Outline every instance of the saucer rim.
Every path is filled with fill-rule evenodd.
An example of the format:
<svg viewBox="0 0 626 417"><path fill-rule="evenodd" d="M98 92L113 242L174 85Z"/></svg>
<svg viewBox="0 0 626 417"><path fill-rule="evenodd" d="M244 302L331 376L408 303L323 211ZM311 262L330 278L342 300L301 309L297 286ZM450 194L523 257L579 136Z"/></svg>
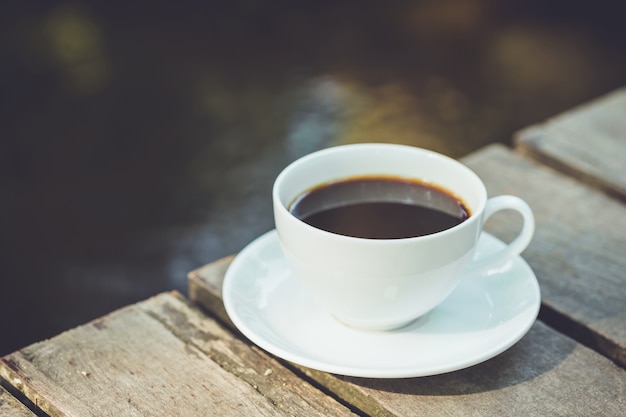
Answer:
<svg viewBox="0 0 626 417"><path fill-rule="evenodd" d="M443 374L471 367L491 359L509 349L525 336L537 319L541 304L541 294L539 284L533 270L519 254L515 259L517 263L516 269L522 268L524 277L532 287L529 291L529 299L533 298L535 302L524 309L533 311L526 313L529 318L508 337L500 340L480 355L467 359L460 358L451 362L446 366L437 365L430 367L409 368L405 369L396 368L388 370L353 366L344 366L311 358L297 349L287 350L269 341L253 329L240 315L231 298L233 282L237 280L233 266L245 260L249 252L264 244L279 244L276 229L272 229L253 240L234 258L226 272L223 282L222 291L222 298L228 316L238 330L253 343L269 353L287 361L309 368L338 375L368 378L407 378L431 376ZM501 244L504 244L500 239L488 233L483 231L480 238L493 239ZM385 337L385 332L379 332L381 337ZM289 279L295 279L291 273Z"/></svg>

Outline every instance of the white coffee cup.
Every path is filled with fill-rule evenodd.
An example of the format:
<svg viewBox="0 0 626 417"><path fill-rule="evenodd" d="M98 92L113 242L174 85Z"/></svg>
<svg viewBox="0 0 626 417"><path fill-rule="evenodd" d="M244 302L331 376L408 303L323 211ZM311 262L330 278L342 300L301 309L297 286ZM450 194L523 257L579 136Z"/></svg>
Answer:
<svg viewBox="0 0 626 417"><path fill-rule="evenodd" d="M534 232L534 217L529 206L520 198L510 195L487 198L485 186L476 174L460 162L438 153L410 146L387 144L356 144L328 148L305 156L288 165L276 178L273 189L273 199L275 223L281 246L297 280L312 298L341 322L349 326L369 330L389 330L404 326L433 309L452 292L461 279L471 279L471 275L487 268L501 266L522 252L528 245ZM295 217L289 210L290 204L305 191L324 183L362 175L389 175L414 179L439 186L450 191L466 204L471 214L468 219L449 229L429 235L397 239L372 239L351 237L321 230ZM521 214L524 221L518 236L502 250L481 259L472 259L485 222L491 215L500 210L514 210Z"/></svg>

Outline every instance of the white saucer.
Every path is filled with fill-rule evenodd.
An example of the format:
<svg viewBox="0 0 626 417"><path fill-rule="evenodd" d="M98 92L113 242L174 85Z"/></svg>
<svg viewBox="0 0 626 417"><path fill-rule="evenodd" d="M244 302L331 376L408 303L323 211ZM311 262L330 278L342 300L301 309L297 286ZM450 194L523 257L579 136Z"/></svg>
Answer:
<svg viewBox="0 0 626 417"><path fill-rule="evenodd" d="M439 374L469 367L496 356L517 342L529 329L537 317L540 305L540 291L534 272L520 256L497 270L493 270L465 279L445 301L429 313L403 329L387 332L375 332L356 330L339 323L317 305L299 286L286 263L274 229L251 242L233 261L226 273L223 285L223 301L231 320L246 337L265 350L288 361L321 371L350 376L382 378L414 377ZM493 251L504 245L501 241L483 232L477 250L478 254Z"/></svg>

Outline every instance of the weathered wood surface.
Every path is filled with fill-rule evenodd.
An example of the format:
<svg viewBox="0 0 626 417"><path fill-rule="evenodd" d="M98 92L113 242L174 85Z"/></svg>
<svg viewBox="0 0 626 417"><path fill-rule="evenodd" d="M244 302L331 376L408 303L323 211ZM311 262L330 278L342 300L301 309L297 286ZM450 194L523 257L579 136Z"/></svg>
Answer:
<svg viewBox="0 0 626 417"><path fill-rule="evenodd" d="M546 319L561 330L583 341L622 365L626 366L626 208L623 203L556 171L515 154L501 145L493 145L464 158L465 162L483 179L490 195L509 193L518 195L525 199L534 210L537 224L535 236L523 255L537 275L542 292L543 311L547 313ZM511 239L518 227L513 216L499 214L489 222L487 230L505 239Z"/></svg>
<svg viewBox="0 0 626 417"><path fill-rule="evenodd" d="M20 402L1 386L0 387L0 416L5 417L33 417L36 415Z"/></svg>
<svg viewBox="0 0 626 417"><path fill-rule="evenodd" d="M349 410L301 379L265 353L242 342L176 293L164 293L59 335L52 339L35 344L0 359L0 376L13 385L50 416L183 416L187 417L212 415L229 416L255 415L272 416L299 415L352 415Z"/></svg>
<svg viewBox="0 0 626 417"><path fill-rule="evenodd" d="M188 279L189 283L188 288L189 298L212 315L228 325L232 329L237 331L230 321L224 307L222 300L222 283L227 269L234 257L234 255L216 261L188 273Z"/></svg>
<svg viewBox="0 0 626 417"><path fill-rule="evenodd" d="M622 88L551 119L541 124L524 129L516 133L515 140L520 151L556 168L586 181L622 199L626 199L626 88Z"/></svg>
<svg viewBox="0 0 626 417"><path fill-rule="evenodd" d="M439 415L462 416L505 415L541 416L550 415L589 415L622 416L626 403L626 371L604 357L537 321L523 339L506 352L482 364L463 370L443 375L421 378L397 379L374 379L343 377L292 365L346 402L370 415L385 416ZM192 299L231 326L221 302L221 287L225 271L233 257L229 257L189 273L190 292Z"/></svg>

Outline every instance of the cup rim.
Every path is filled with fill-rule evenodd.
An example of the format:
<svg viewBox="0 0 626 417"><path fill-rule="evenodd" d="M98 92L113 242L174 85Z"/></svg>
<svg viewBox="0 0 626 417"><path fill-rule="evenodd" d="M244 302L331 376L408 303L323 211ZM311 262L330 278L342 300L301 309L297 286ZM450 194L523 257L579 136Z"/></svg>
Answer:
<svg viewBox="0 0 626 417"><path fill-rule="evenodd" d="M354 242L362 242L368 244L401 244L418 241L426 241L446 236L463 228L469 227L481 217L486 204L487 194L484 184L478 175L466 165L455 159L435 151L419 147L408 145L389 143L368 142L364 143L338 145L318 150L303 156L293 161L283 168L274 181L272 195L274 210L280 210L282 215L304 228L329 238ZM476 208L470 208L471 212L469 217L464 221L450 228L432 234L403 238L386 238L378 239L349 236L327 231L308 224L292 214L284 204L279 194L280 186L289 174L300 165L332 153L343 152L356 148L375 148L378 147L402 149L412 152L418 151L430 157L442 159L462 167L479 187L479 192L482 196ZM337 177L341 179L345 177Z"/></svg>

